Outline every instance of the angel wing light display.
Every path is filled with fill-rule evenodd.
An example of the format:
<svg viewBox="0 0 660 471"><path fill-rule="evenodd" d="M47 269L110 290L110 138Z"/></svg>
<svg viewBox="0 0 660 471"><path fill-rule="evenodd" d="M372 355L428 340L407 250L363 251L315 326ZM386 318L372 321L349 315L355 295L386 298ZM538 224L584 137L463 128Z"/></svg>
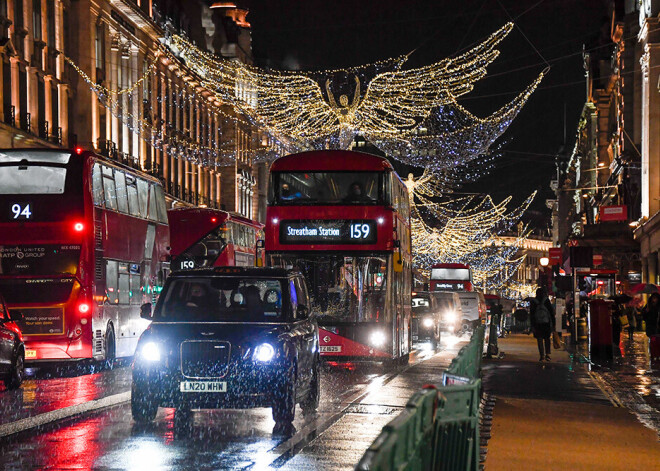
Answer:
<svg viewBox="0 0 660 471"><path fill-rule="evenodd" d="M268 71L236 61L228 61L204 52L179 35L172 38L172 47L202 79L203 86L214 92L220 101L230 104L274 135L281 136L303 148L347 148L357 135L363 136L393 157L410 164L440 169L459 159L465 161L478 156L501 135L535 89L543 74L518 97L488 118L482 120L470 114L457 103L456 99L471 91L475 83L486 75L486 67L500 55L495 48L514 27L509 22L477 46L460 55L419 68L403 70L407 55L394 62L394 70L380 73L370 80L362 94L363 85L356 75L352 100L345 94L340 95L338 102L332 92L330 79L325 79L325 96L318 81L303 73ZM441 114L450 109L462 114L463 126L450 133L420 136L420 128L436 127L444 118ZM464 139L485 142L459 154L445 151L459 147L455 143Z"/></svg>

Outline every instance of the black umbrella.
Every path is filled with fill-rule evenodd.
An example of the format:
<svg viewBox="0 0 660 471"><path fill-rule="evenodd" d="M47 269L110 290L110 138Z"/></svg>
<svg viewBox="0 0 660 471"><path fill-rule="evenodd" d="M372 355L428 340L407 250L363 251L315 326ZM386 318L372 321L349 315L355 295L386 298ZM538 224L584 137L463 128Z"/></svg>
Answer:
<svg viewBox="0 0 660 471"><path fill-rule="evenodd" d="M620 294L618 294L609 296L608 298L613 300L617 303L621 304L625 304L634 299L630 296L624 293Z"/></svg>

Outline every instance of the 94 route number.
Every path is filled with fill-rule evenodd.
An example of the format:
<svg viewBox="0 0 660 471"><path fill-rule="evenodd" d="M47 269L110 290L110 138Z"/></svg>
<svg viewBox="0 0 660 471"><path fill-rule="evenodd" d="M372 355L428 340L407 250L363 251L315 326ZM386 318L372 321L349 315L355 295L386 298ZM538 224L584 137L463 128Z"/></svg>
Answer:
<svg viewBox="0 0 660 471"><path fill-rule="evenodd" d="M11 210L13 214L13 220L20 219L31 219L32 214L29 202L26 204L24 206L18 203L12 204Z"/></svg>

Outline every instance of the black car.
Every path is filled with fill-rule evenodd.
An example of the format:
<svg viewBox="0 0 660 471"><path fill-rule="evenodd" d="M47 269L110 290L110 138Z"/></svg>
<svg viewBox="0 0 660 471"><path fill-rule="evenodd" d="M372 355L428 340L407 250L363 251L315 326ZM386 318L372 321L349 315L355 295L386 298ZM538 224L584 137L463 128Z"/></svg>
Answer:
<svg viewBox="0 0 660 471"><path fill-rule="evenodd" d="M216 267L211 269L199 269L173 273L166 282L152 316L150 303L143 305L142 316L153 321L140 338L133 361L132 414L136 423L154 420L159 406L178 408L177 414L200 408L235 408L272 407L273 418L277 424L293 422L296 404L300 404L304 414L314 413L318 405L320 391L319 370L318 327L310 311L310 303L305 281L300 273L284 269L258 268Z"/></svg>
<svg viewBox="0 0 660 471"><path fill-rule="evenodd" d="M14 319L10 318L9 311L2 295L0 293L0 374L7 389L15 389L19 387L24 379L24 373L25 349L20 329L14 322L20 314L14 312Z"/></svg>
<svg viewBox="0 0 660 471"><path fill-rule="evenodd" d="M440 307L438 301L434 295L428 292L415 292L412 297L412 335L414 341L430 341L433 348L436 348L440 341L441 331Z"/></svg>

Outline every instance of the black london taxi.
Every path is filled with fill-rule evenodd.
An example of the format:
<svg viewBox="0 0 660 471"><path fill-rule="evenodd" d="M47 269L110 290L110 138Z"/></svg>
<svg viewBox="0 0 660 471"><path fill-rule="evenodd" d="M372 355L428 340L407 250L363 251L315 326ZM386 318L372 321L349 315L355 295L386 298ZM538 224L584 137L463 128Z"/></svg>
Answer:
<svg viewBox="0 0 660 471"><path fill-rule="evenodd" d="M318 405L320 391L319 370L318 327L312 314L305 280L300 273L280 268L217 267L175 272L168 278L152 314L150 304L142 305L142 316L153 321L139 340L132 366L132 416L136 422L148 422L154 420L159 406L177 408L179 413L188 413L190 409L272 407L273 418L277 424L290 424L294 418L296 404L300 404L304 415L313 413Z"/></svg>
<svg viewBox="0 0 660 471"><path fill-rule="evenodd" d="M24 371L25 349L21 331L15 321L23 319L20 312L12 312L10 318L10 313L2 295L0 293L0 375L7 389L17 389L21 384L24 377Z"/></svg>
<svg viewBox="0 0 660 471"><path fill-rule="evenodd" d="M440 341L440 317L438 301L432 293L428 292L415 292L412 297L412 335L414 341L430 341L433 348L436 348Z"/></svg>

